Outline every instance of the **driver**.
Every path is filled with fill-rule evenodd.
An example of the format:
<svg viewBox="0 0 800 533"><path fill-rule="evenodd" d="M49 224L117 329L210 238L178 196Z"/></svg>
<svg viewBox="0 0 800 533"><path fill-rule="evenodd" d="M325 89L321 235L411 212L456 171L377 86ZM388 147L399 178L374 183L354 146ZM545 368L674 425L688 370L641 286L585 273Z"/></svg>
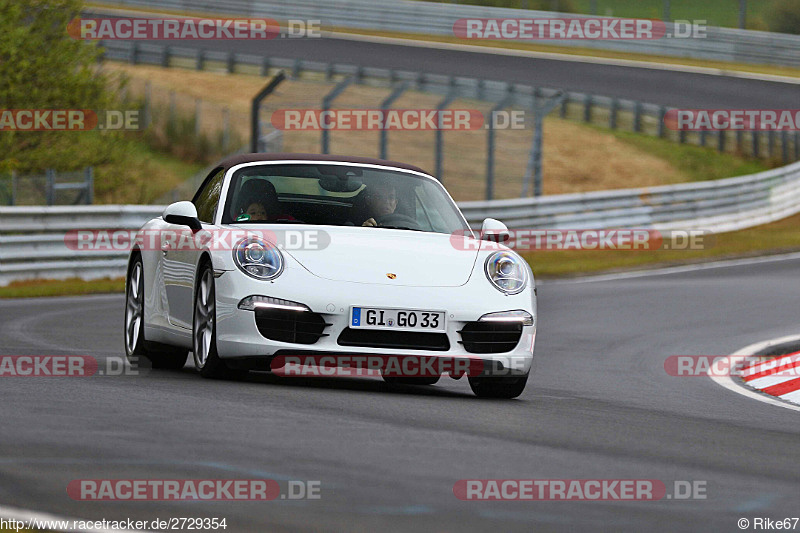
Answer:
<svg viewBox="0 0 800 533"><path fill-rule="evenodd" d="M371 216L361 224L364 226L378 227L378 224L374 218L388 215L394 213L397 206L397 192L394 186L388 182L379 182L366 189L365 193L365 199L367 211Z"/></svg>

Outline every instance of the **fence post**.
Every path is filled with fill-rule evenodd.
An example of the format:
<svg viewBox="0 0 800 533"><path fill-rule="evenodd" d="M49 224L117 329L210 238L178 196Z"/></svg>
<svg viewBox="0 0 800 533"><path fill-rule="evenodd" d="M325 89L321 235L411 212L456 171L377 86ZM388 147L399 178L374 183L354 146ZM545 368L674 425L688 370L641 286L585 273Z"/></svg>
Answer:
<svg viewBox="0 0 800 533"><path fill-rule="evenodd" d="M264 57L263 59L262 57L262 62L260 68L260 75L262 76L266 76L269 74L270 66L270 58L268 57Z"/></svg>
<svg viewBox="0 0 800 533"><path fill-rule="evenodd" d="M11 206L17 205L16 204L16 185L17 180L16 171L12 170L11 173Z"/></svg>
<svg viewBox="0 0 800 533"><path fill-rule="evenodd" d="M201 72L204 68L205 59L204 61L205 53L203 49L198 49L197 52L195 69Z"/></svg>
<svg viewBox="0 0 800 533"><path fill-rule="evenodd" d="M699 132L699 136L700 146L702 147L706 147L707 141L707 130L704 129Z"/></svg>
<svg viewBox="0 0 800 533"><path fill-rule="evenodd" d="M387 159L388 155L388 131L385 124L386 118L386 112L389 108L408 88L410 84L407 82L403 82L393 90L387 98L382 101L380 105L381 111L382 126L380 132L379 149L380 159Z"/></svg>
<svg viewBox="0 0 800 533"><path fill-rule="evenodd" d="M49 168L45 170L46 174L46 204L49 206L53 206L55 203L55 173L54 169Z"/></svg>
<svg viewBox="0 0 800 533"><path fill-rule="evenodd" d="M170 46L166 44L163 48L162 52L161 63L162 67L167 68L170 66Z"/></svg>
<svg viewBox="0 0 800 533"><path fill-rule="evenodd" d="M227 72L230 73L234 73L235 71L235 56L234 52L229 52L227 56Z"/></svg>
<svg viewBox="0 0 800 533"><path fill-rule="evenodd" d="M773 157L775 153L775 130L769 130L767 134L768 142L768 157Z"/></svg>
<svg viewBox="0 0 800 533"><path fill-rule="evenodd" d="M658 121L658 125L657 130L659 138L664 138L666 133L665 129L665 125L666 107L661 105L659 108Z"/></svg>
<svg viewBox="0 0 800 533"><path fill-rule="evenodd" d="M800 160L800 133L796 132L794 134L794 159L795 161Z"/></svg>
<svg viewBox="0 0 800 533"><path fill-rule="evenodd" d="M448 107L456 97L454 83L454 78L450 77L450 88L446 96L436 105L437 117L437 128L435 132L435 142L436 146L435 161L435 176L440 182L443 182L443 132L441 128L441 111Z"/></svg>
<svg viewBox="0 0 800 533"><path fill-rule="evenodd" d="M565 93L562 99L559 115L562 119L566 118L568 111L569 98L569 94Z"/></svg>
<svg viewBox="0 0 800 533"><path fill-rule="evenodd" d="M129 57L129 62L134 65L137 64L138 58L138 41L132 41L131 46Z"/></svg>
<svg viewBox="0 0 800 533"><path fill-rule="evenodd" d="M490 113L489 121L487 131L487 160L486 183L486 200L493 200L494 176L494 161L495 143L494 120L494 114L506 107L513 101L513 86L506 83L506 94L497 105L493 107Z"/></svg>
<svg viewBox="0 0 800 533"><path fill-rule="evenodd" d="M355 81L354 77L348 77L341 81L327 94L323 97L322 104L322 111L328 111L332 103L349 85ZM321 150L323 154L329 154L329 130L325 128L322 128L321 137Z"/></svg>
<svg viewBox="0 0 800 533"><path fill-rule="evenodd" d="M561 99L565 96L563 92L559 92L549 99L546 100L544 104L540 103L538 98L534 98L533 106L534 112L534 131L530 153L525 175L523 179L523 185L521 197L527 197L531 177L533 177L534 183L534 196L541 196L543 191L542 158L543 134L543 121L545 116L555 107L561 103Z"/></svg>
<svg viewBox="0 0 800 533"><path fill-rule="evenodd" d="M726 131L724 130L719 130L718 133L718 151L719 153L723 153L725 152L726 144Z"/></svg>
<svg viewBox="0 0 800 533"><path fill-rule="evenodd" d="M260 133L259 114L261 101L274 91L274 90L286 77L284 72L280 71L254 98L251 104L251 152L256 153L258 150Z"/></svg>

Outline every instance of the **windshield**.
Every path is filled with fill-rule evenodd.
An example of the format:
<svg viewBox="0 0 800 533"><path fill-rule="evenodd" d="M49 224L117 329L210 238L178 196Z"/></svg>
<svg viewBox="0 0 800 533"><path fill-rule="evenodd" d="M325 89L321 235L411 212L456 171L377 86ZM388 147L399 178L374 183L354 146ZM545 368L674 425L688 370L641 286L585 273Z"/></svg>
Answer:
<svg viewBox="0 0 800 533"><path fill-rule="evenodd" d="M458 209L440 185L432 179L404 172L335 164L299 164L261 165L244 167L234 172L228 192L222 224L272 223L353 226L413 230L448 234L469 229Z"/></svg>

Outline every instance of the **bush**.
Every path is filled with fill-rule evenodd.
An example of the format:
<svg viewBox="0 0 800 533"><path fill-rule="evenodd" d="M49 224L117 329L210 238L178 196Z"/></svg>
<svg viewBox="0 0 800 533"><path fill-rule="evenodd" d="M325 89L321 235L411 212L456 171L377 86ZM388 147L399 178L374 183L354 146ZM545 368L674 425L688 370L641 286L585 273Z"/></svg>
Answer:
<svg viewBox="0 0 800 533"><path fill-rule="evenodd" d="M768 18L769 29L774 32L796 34L800 34L800 0L775 0L769 13Z"/></svg>

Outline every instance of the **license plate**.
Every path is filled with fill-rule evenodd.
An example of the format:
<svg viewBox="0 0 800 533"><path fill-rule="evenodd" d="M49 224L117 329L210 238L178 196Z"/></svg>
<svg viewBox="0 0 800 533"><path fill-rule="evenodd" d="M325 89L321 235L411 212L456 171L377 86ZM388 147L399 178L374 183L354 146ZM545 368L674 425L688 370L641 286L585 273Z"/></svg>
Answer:
<svg viewBox="0 0 800 533"><path fill-rule="evenodd" d="M416 331L446 332L446 313L442 311L398 309L353 307L351 310L350 327L355 328Z"/></svg>

